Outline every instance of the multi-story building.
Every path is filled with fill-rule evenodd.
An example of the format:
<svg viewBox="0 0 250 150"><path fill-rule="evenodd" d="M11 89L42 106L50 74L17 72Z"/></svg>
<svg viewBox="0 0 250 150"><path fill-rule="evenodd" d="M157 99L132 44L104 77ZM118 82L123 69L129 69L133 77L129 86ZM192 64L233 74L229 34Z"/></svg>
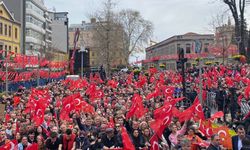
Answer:
<svg viewBox="0 0 250 150"><path fill-rule="evenodd" d="M228 18L228 23L216 28L215 35L215 45L217 45L219 47L228 47L231 43L232 45L232 42L236 40L234 36L235 34L235 26L231 24L230 18L229 20Z"/></svg>
<svg viewBox="0 0 250 150"><path fill-rule="evenodd" d="M50 30L52 30L52 37L46 37L51 41L52 39L52 44L47 48L50 54L51 53L53 56L53 60L56 61L67 61L69 57L68 54L69 45L68 42L68 12L49 12L50 18L52 18L52 22L50 27L49 25Z"/></svg>
<svg viewBox="0 0 250 150"><path fill-rule="evenodd" d="M50 25L52 21L47 12L47 8L45 7L44 2L43 0L1 0L4 1L7 6L10 10L11 13L12 11L15 15L14 19L15 17L21 24L21 45L22 53L26 54L27 55L44 55L45 50L50 44L51 46L52 42L50 39L51 35Z"/></svg>
<svg viewBox="0 0 250 150"><path fill-rule="evenodd" d="M8 52L20 53L20 23L15 20L13 15L8 9L4 3L5 2L0 2L0 50L3 50L6 52L4 53L6 57L7 52L10 53ZM3 51L0 53L2 54Z"/></svg>
<svg viewBox="0 0 250 150"><path fill-rule="evenodd" d="M169 38L156 44L146 48L146 59L147 60L143 61L143 65L149 67L153 65L157 65L158 66L162 64L167 67L165 68L167 69L176 70L176 61L178 58L178 49L182 48L184 49L185 57L188 58L188 62L186 63L186 67L190 67L195 61L196 58L201 57L213 57L213 55L209 53L209 46L213 44L214 42L214 35L212 34L202 34L190 33L192 32L181 35L177 35Z"/></svg>
<svg viewBox="0 0 250 150"><path fill-rule="evenodd" d="M74 24L70 25L69 30L69 46L70 50L73 50L74 46L74 40L75 32L78 28L80 31L80 33L77 45L76 46L76 50L80 50L82 46L88 49L88 53L84 53L84 55L88 55L88 58L87 56L89 62L86 62L92 70L94 70L104 64L105 64L105 52L101 50L99 41L97 40L95 36L98 22L97 23L95 18L91 18L90 22L81 21L83 22L80 24ZM114 68L118 67L120 65L124 65L126 64L125 59L123 56L122 50L117 41L116 44L112 43L112 44L115 48L109 52L109 59L112 60L110 64L111 67ZM83 61L87 61L86 59Z"/></svg>

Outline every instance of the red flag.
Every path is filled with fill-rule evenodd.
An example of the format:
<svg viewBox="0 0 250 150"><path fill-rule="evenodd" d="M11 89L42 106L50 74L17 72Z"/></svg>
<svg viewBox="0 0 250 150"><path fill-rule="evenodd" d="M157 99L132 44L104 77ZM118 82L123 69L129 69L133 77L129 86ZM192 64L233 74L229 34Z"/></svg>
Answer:
<svg viewBox="0 0 250 150"><path fill-rule="evenodd" d="M5 115L5 122L8 123L11 118L11 117L7 112Z"/></svg>
<svg viewBox="0 0 250 150"><path fill-rule="evenodd" d="M250 95L250 85L248 85L245 89L244 93L245 91L245 97L248 99Z"/></svg>
<svg viewBox="0 0 250 150"><path fill-rule="evenodd" d="M242 102L243 95L239 95L238 98L237 102L240 107L242 105L241 101Z"/></svg>
<svg viewBox="0 0 250 150"><path fill-rule="evenodd" d="M113 88L117 88L117 87L119 83L117 81L113 80L109 80L108 83L109 86Z"/></svg>
<svg viewBox="0 0 250 150"><path fill-rule="evenodd" d="M204 120L205 120L204 112L203 111L202 106L199 101L198 97L197 96L194 102L193 107L195 107L195 112L199 118L199 119Z"/></svg>
<svg viewBox="0 0 250 150"><path fill-rule="evenodd" d="M20 102L20 97L16 96L12 99L14 99L14 104L12 105L17 106Z"/></svg>
<svg viewBox="0 0 250 150"><path fill-rule="evenodd" d="M38 145L39 144L35 143L31 145L26 148L26 150L38 150Z"/></svg>
<svg viewBox="0 0 250 150"><path fill-rule="evenodd" d="M209 120L205 121L201 121L200 124L199 129L201 132L201 134L202 132L204 136L205 135L207 137L211 137L213 134L211 121Z"/></svg>
<svg viewBox="0 0 250 150"><path fill-rule="evenodd" d="M147 111L144 107L143 105L141 96L138 94L134 94L133 98L132 99L132 105L129 111L126 116L126 119L128 119L134 115L135 117L139 119L140 118L144 115Z"/></svg>
<svg viewBox="0 0 250 150"><path fill-rule="evenodd" d="M222 111L218 111L220 112L217 112L211 116L211 119L215 119L220 118L224 116L224 113Z"/></svg>
<svg viewBox="0 0 250 150"><path fill-rule="evenodd" d="M123 145L123 150L135 150L135 147L132 145L134 145L131 140L125 128L123 126L122 131L122 133L121 133Z"/></svg>
<svg viewBox="0 0 250 150"><path fill-rule="evenodd" d="M158 119L159 118L166 117L164 116L168 115L172 113L172 109L173 105L170 103L165 103L167 104L163 104L165 105L155 110L154 111L154 118Z"/></svg>
<svg viewBox="0 0 250 150"><path fill-rule="evenodd" d="M159 143L158 142L158 138L156 134L155 134L151 137L150 142L151 145L150 150L160 150Z"/></svg>
<svg viewBox="0 0 250 150"><path fill-rule="evenodd" d="M157 73L158 72L156 68L151 68L150 67L149 72L151 76Z"/></svg>

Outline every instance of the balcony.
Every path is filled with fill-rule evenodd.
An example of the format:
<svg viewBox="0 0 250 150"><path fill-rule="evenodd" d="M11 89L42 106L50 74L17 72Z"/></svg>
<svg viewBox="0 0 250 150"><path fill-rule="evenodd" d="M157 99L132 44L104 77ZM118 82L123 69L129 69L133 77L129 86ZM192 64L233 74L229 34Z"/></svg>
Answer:
<svg viewBox="0 0 250 150"><path fill-rule="evenodd" d="M36 44L41 45L41 43L44 41L42 41L30 36L26 36L26 42L28 43L32 43Z"/></svg>
<svg viewBox="0 0 250 150"><path fill-rule="evenodd" d="M46 28L46 32L50 33L51 34L52 34L52 30L48 28Z"/></svg>
<svg viewBox="0 0 250 150"><path fill-rule="evenodd" d="M29 28L34 30L40 33L45 34L46 32L43 28L29 22L26 22L26 28L29 29Z"/></svg>
<svg viewBox="0 0 250 150"><path fill-rule="evenodd" d="M31 15L37 19L38 19L43 22L45 22L46 21L44 17L45 16L43 16L35 11L29 8L26 9L26 14L27 14Z"/></svg>

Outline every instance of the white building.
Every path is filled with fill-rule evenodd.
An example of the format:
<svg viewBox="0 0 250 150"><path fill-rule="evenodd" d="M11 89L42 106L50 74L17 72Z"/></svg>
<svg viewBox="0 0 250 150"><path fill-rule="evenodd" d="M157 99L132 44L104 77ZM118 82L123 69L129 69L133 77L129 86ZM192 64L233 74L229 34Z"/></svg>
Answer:
<svg viewBox="0 0 250 150"><path fill-rule="evenodd" d="M33 55L44 54L46 48L47 48L52 44L51 37L52 32L50 24L51 26L52 21L49 17L48 12L47 14L47 9L44 5L44 1L42 0L26 0L26 4L25 31L26 35L25 42L25 46L26 52L25 50L26 55Z"/></svg>

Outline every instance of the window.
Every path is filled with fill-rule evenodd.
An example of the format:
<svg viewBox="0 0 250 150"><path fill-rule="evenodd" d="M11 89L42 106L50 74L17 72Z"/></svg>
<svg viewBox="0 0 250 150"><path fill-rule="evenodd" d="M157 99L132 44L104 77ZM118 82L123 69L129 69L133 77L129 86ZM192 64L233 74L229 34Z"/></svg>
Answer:
<svg viewBox="0 0 250 150"><path fill-rule="evenodd" d="M92 54L93 58L95 55L95 53L93 51Z"/></svg>
<svg viewBox="0 0 250 150"><path fill-rule="evenodd" d="M0 23L0 34L3 34L3 25L4 24Z"/></svg>
<svg viewBox="0 0 250 150"><path fill-rule="evenodd" d="M15 47L15 53L19 52L18 51L17 47Z"/></svg>
<svg viewBox="0 0 250 150"><path fill-rule="evenodd" d="M190 54L191 52L191 44L186 44L186 54Z"/></svg>
<svg viewBox="0 0 250 150"><path fill-rule="evenodd" d="M18 33L18 31L16 27L15 29L15 39L17 39Z"/></svg>
<svg viewBox="0 0 250 150"><path fill-rule="evenodd" d="M5 23L4 29L5 27L4 31L5 29L5 34L7 37L7 29L8 31L7 27L8 28L6 24Z"/></svg>
<svg viewBox="0 0 250 150"><path fill-rule="evenodd" d="M206 52L208 52L209 43L205 43L204 48L204 52L208 53Z"/></svg>
<svg viewBox="0 0 250 150"><path fill-rule="evenodd" d="M0 59L3 59L3 55L4 54L0 53ZM0 50L3 50L3 45L0 45Z"/></svg>
<svg viewBox="0 0 250 150"><path fill-rule="evenodd" d="M9 46L9 51L11 51L11 46Z"/></svg>
<svg viewBox="0 0 250 150"><path fill-rule="evenodd" d="M11 38L11 33L12 29L11 31L11 26L9 26L9 35Z"/></svg>
<svg viewBox="0 0 250 150"><path fill-rule="evenodd" d="M6 45L5 45L5 58L7 55L8 46Z"/></svg>

